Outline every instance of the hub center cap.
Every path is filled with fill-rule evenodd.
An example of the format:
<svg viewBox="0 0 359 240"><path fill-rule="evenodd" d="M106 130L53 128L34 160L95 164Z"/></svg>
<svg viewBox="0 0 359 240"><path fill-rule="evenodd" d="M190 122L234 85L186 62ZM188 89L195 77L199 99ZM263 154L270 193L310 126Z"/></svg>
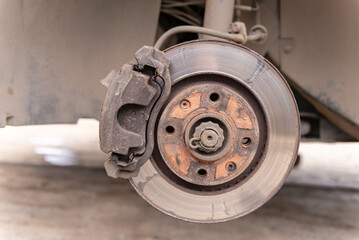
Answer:
<svg viewBox="0 0 359 240"><path fill-rule="evenodd" d="M204 152L214 152L218 150L222 145L224 140L223 129L217 124L210 121L206 122L202 122L199 126L195 128L195 131L192 138L191 138L187 144L192 150L197 149Z"/></svg>
<svg viewBox="0 0 359 240"><path fill-rule="evenodd" d="M201 144L204 148L208 147L209 149L210 150L217 145L219 136L218 137L218 133L216 131L212 130L208 129L210 130L204 130L201 135Z"/></svg>

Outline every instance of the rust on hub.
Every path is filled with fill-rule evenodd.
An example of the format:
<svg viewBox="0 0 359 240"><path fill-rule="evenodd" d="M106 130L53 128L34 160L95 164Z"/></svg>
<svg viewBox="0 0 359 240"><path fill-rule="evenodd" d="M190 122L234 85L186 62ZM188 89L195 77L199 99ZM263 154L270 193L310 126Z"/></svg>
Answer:
<svg viewBox="0 0 359 240"><path fill-rule="evenodd" d="M199 83L193 84L181 91L178 91L168 102L162 113L157 129L157 143L160 154L164 162L173 173L182 179L192 184L209 186L218 185L229 181L237 177L249 166L255 155L259 142L259 128L255 113L251 106L240 93L221 83ZM174 129L173 134L166 134L166 129L169 125ZM249 139L249 144L243 145L243 139Z"/></svg>

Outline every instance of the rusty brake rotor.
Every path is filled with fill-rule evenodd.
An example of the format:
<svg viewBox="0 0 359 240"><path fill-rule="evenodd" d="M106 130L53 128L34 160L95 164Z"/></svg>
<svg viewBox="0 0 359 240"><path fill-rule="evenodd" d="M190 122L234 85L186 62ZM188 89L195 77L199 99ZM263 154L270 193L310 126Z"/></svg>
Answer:
<svg viewBox="0 0 359 240"><path fill-rule="evenodd" d="M170 72L172 85L171 94L159 113L154 131L156 142L152 157L140 168L137 176L129 180L138 193L152 205L165 213L180 219L196 222L219 222L242 216L256 209L266 202L278 191L294 164L299 142L299 116L296 103L290 88L280 73L265 58L242 46L228 42L210 41L195 41L177 45L165 51L166 58L171 62Z"/></svg>

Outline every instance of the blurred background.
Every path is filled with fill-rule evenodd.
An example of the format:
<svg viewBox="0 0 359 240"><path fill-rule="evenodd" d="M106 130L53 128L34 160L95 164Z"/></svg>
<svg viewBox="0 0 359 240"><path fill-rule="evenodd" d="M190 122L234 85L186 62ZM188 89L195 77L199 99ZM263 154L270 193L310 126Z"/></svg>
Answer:
<svg viewBox="0 0 359 240"><path fill-rule="evenodd" d="M0 239L221 239L238 238L257 239L300 239L359 239L359 143L301 143L299 151L300 161L292 171L284 186L274 198L261 208L242 218L224 223L212 224L194 224L175 219L164 214L152 207L133 190L128 181L111 179L106 175L103 165L108 156L99 150L98 133L98 121L91 119L80 119L77 124L12 127L8 126L0 130Z"/></svg>

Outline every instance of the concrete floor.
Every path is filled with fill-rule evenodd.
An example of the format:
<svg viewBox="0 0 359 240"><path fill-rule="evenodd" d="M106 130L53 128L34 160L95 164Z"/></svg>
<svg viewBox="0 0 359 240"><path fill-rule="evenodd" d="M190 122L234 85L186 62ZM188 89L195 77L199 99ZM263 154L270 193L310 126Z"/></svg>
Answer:
<svg viewBox="0 0 359 240"><path fill-rule="evenodd" d="M359 239L359 145L351 143L347 144L302 144L300 148L302 160L299 166L293 170L286 183L276 196L264 206L248 216L229 222L209 225L189 223L166 216L152 207L136 194L127 181L108 178L101 166L107 157L98 150L97 130L98 122L91 120L83 120L77 125L42 126L0 129L0 225L0 239L207 239Z"/></svg>

